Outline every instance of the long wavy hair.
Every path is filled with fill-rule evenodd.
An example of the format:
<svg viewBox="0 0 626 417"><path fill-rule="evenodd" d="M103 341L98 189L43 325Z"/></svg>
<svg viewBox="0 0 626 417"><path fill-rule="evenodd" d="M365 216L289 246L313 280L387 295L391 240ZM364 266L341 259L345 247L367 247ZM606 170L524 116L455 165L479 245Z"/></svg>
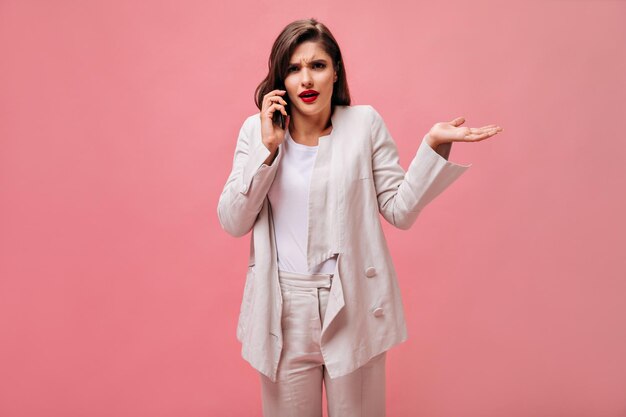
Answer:
<svg viewBox="0 0 626 417"><path fill-rule="evenodd" d="M317 42L332 59L334 68L337 73L337 80L334 84L331 100L331 114L333 113L336 105L350 105L351 103L345 68L339 46L329 29L314 18L293 21L286 26L274 41L268 61L269 70L266 77L257 87L255 91L255 103L258 109L261 110L264 96L271 91L278 89L286 90L284 83L290 59L294 51L300 44L310 41ZM283 98L289 102L287 95Z"/></svg>

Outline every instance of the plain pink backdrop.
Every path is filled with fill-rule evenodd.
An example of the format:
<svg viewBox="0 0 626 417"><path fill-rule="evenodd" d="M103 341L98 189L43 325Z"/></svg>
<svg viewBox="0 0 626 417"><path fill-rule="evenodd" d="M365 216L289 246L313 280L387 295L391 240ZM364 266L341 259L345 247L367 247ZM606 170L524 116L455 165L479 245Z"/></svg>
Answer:
<svg viewBox="0 0 626 417"><path fill-rule="evenodd" d="M4 1L0 2L0 417L261 416L258 374L242 359L235 335L249 248L249 235L235 240L220 228L215 207L231 167L238 130L246 117L258 111L253 102L254 89L265 75L271 43L287 22L313 16L328 25L342 47L353 104L371 104L382 114L400 149L401 163L406 169L426 131L435 123L465 115L467 127L500 124L505 131L486 142L454 145L449 160L474 166L427 208L409 232L384 225L398 273L407 315L409 340L388 353L388 417L626 417L626 243L625 232L626 148L623 123L626 118L626 3L622 1L472 2L312 2L98 1Z"/></svg>

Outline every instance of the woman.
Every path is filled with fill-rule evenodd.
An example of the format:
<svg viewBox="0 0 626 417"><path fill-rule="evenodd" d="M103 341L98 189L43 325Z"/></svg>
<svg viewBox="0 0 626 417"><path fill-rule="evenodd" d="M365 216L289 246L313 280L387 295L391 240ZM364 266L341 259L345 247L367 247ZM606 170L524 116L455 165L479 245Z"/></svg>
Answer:
<svg viewBox="0 0 626 417"><path fill-rule="evenodd" d="M242 356L260 373L264 416L322 416L322 383L326 386L329 416L385 416L385 351L407 339L404 313L395 270L382 230L379 214L397 228L409 229L422 209L470 167L447 161L452 142L474 142L488 138L503 130L495 124L479 128L461 127L464 118L435 124L424 137L406 173L400 165L397 147L379 113L370 105L352 106L340 49L328 28L314 19L296 21L286 26L274 43L269 62L269 74L256 90L258 113L248 117L240 130L231 171L217 205L220 224L232 236L242 236L252 230L249 263L237 331L237 339L242 342Z"/></svg>

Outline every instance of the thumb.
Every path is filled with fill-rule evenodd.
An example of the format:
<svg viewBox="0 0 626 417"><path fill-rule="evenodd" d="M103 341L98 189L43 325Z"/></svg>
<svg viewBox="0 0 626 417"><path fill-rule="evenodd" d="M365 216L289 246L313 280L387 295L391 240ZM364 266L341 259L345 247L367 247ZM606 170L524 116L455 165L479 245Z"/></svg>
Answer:
<svg viewBox="0 0 626 417"><path fill-rule="evenodd" d="M459 126L465 122L465 118L461 116L462 117L458 117L452 120L450 123L455 126Z"/></svg>
<svg viewBox="0 0 626 417"><path fill-rule="evenodd" d="M286 119L285 128L286 129L288 129L290 122L291 117L289 114Z"/></svg>

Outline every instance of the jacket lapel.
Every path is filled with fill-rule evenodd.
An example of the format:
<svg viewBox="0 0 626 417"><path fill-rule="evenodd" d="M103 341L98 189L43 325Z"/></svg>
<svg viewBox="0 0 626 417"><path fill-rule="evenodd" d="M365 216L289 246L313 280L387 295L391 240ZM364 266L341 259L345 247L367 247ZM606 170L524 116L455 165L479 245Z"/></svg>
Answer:
<svg viewBox="0 0 626 417"><path fill-rule="evenodd" d="M341 114L344 109L340 106L336 106L334 112L331 117L333 128L330 135L319 138L318 149L311 177L308 210L307 266L309 270L339 252L342 235L340 220L342 215L342 206L339 202L341 186L337 176L339 172L336 159L341 156L337 154L338 145L334 142L339 138L338 133L341 129Z"/></svg>

